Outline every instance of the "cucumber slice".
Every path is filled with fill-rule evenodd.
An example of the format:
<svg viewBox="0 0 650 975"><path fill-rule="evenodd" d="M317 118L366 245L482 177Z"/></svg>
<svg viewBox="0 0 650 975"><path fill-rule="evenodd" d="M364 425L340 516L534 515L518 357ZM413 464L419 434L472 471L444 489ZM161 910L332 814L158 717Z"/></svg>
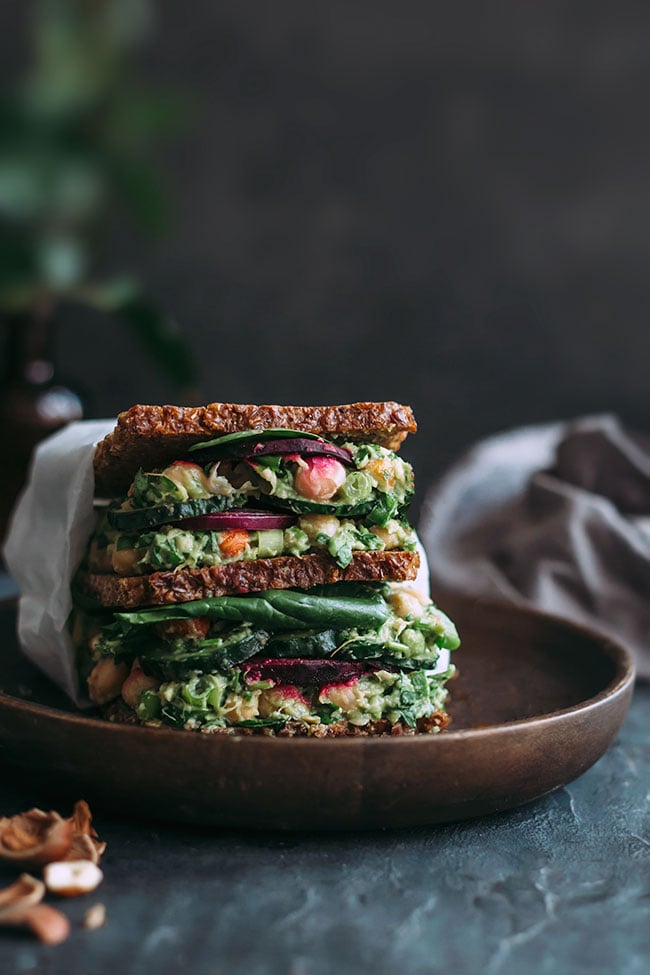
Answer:
<svg viewBox="0 0 650 975"><path fill-rule="evenodd" d="M340 654L340 658L358 661L372 661L382 666L387 665L401 670L410 671L428 669L436 665L430 658L422 659L415 657L408 657L393 653L385 644L361 640L357 640L346 645Z"/></svg>
<svg viewBox="0 0 650 975"><path fill-rule="evenodd" d="M368 640L359 640L348 643L346 630L329 629L321 631L309 631L271 635L265 649L265 656L269 658L286 659L302 658L309 659L329 658L338 648L345 644L340 653L336 654L337 659L357 661L375 661L382 664L388 664L406 670L415 670L432 667L431 659L422 660L400 656L392 653L386 645Z"/></svg>
<svg viewBox="0 0 650 975"><path fill-rule="evenodd" d="M341 653L341 657L355 660L384 659L388 660L391 655L384 644L359 639L348 643Z"/></svg>
<svg viewBox="0 0 650 975"><path fill-rule="evenodd" d="M272 635L265 649L265 656L275 658L318 658L330 656L344 640L343 634L339 630L330 629L322 631L307 631L295 633Z"/></svg>
<svg viewBox="0 0 650 975"><path fill-rule="evenodd" d="M201 454L205 451L209 451L211 459L217 459L226 456L230 448L235 445L240 446L249 443L256 443L273 439L294 437L317 440L322 438L317 435L306 432L298 431L287 428L271 428L264 429L241 431L225 435L209 441L194 444L189 449L190 454Z"/></svg>
<svg viewBox="0 0 650 975"><path fill-rule="evenodd" d="M109 509L106 514L108 522L113 528L123 531L137 531L187 518L205 515L241 507L244 502L243 498L229 498L221 496L215 496L210 498L200 499L191 499L187 501L134 509L127 511Z"/></svg>
<svg viewBox="0 0 650 975"><path fill-rule="evenodd" d="M139 658L142 669L146 674L166 680L180 680L190 672L207 673L223 671L243 662L263 650L268 642L269 634L262 630L240 630L230 634L226 640L218 639L205 640L194 644L185 643L173 648L159 646L145 652L141 652Z"/></svg>
<svg viewBox="0 0 650 975"><path fill-rule="evenodd" d="M377 504L377 499L372 499L355 504L333 504L314 502L301 499L284 499L269 495L264 495L263 502L266 506L301 514L314 513L333 514L339 517L356 517L369 513Z"/></svg>

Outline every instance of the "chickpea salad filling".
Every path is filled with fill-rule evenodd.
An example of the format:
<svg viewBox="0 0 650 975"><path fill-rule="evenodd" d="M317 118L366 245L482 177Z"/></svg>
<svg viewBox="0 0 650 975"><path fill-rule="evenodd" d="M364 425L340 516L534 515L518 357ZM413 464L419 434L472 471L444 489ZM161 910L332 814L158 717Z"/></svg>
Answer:
<svg viewBox="0 0 650 975"><path fill-rule="evenodd" d="M265 502L272 507L299 513L309 511L346 515L372 514L371 523L382 524L408 504L414 491L413 468L395 453L378 445L346 443L340 447L319 439L317 443L322 450L333 449L337 454L312 454L313 442L296 437L281 441L269 441L259 449L283 449L283 453L271 454L252 451L245 459L229 456L214 460L193 461L177 460L159 472L138 471L125 499L110 509L110 517L115 525L156 523L158 517L167 518L168 514L158 509L199 502L221 501L221 510L231 507L240 507L250 501Z"/></svg>
<svg viewBox="0 0 650 975"><path fill-rule="evenodd" d="M113 530L106 525L105 516L91 543L87 559L90 570L98 572L113 572L125 576L169 569L225 565L233 562L287 555L298 556L312 552L328 552L340 567L350 565L354 551L388 551L396 549L414 551L416 547L415 533L406 520L391 519L385 526L368 525L348 519L338 519L335 515L301 515L292 526L284 529L205 531L192 531L179 525L162 525L148 532L126 533Z"/></svg>
<svg viewBox="0 0 650 975"><path fill-rule="evenodd" d="M415 533L404 516L413 492L413 468L392 451L374 444L334 443L320 439L294 436L256 442L256 434L246 433L195 445L196 460L177 460L158 471L138 471L126 495L99 512L98 525L89 546L86 562L89 571L129 576L186 568L202 568L277 556L327 553L342 569L351 564L354 551L415 551Z"/></svg>
<svg viewBox="0 0 650 975"><path fill-rule="evenodd" d="M341 583L309 590L274 590L243 596L229 596L100 617L77 610L73 625L79 665L94 704L105 705L118 696L141 723L209 732L231 728L281 729L287 722L298 722L309 733L344 722L360 729L381 720L415 729L420 721L442 713L447 694L445 684L455 671L448 654L460 644L454 624L429 600L407 587L389 583L377 585Z"/></svg>
<svg viewBox="0 0 650 975"><path fill-rule="evenodd" d="M415 425L410 409L391 402L333 407L259 407L237 404L212 404L206 408L136 407L119 417L116 431L98 445L100 484L116 493L95 503L97 522L73 585L73 611L70 621L80 683L109 719L207 733L327 736L331 735L437 733L447 725L447 683L456 671L449 656L460 644L454 624L417 585L422 552L407 514L414 490L413 468L395 452ZM249 416L260 416L262 427L245 426ZM299 419L302 430L278 424ZM210 439L204 431L232 429Z"/></svg>

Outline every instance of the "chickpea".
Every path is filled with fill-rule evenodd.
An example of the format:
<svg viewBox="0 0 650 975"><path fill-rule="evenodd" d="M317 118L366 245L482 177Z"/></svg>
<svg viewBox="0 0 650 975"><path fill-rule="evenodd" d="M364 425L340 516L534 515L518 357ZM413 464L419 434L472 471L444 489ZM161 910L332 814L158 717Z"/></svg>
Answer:
<svg viewBox="0 0 650 975"><path fill-rule="evenodd" d="M366 466L365 470L370 473L382 490L389 491L394 488L396 481L396 474L394 462L390 459L386 458L378 458L369 462Z"/></svg>
<svg viewBox="0 0 650 975"><path fill-rule="evenodd" d="M290 715L295 718L307 717L310 712L309 703L294 687L280 688L275 687L262 691L259 703L259 713L261 717L269 717L276 711Z"/></svg>
<svg viewBox="0 0 650 975"><path fill-rule="evenodd" d="M126 576L133 575L136 571L135 567L139 557L139 553L135 549L126 548L118 550L114 550L111 559L113 569L117 574Z"/></svg>
<svg viewBox="0 0 650 975"><path fill-rule="evenodd" d="M88 647L92 655L96 655L97 650L97 646L101 638L101 632L98 632L88 639Z"/></svg>
<svg viewBox="0 0 650 975"><path fill-rule="evenodd" d="M306 533L311 543L315 542L317 535L324 534L331 538L340 529L340 521L336 516L324 514L314 514L300 517L298 523L298 527Z"/></svg>
<svg viewBox="0 0 650 975"><path fill-rule="evenodd" d="M347 475L345 467L335 458L315 456L306 460L302 459L294 476L294 485L296 490L305 497L315 501L325 501L330 500L344 483Z"/></svg>
<svg viewBox="0 0 650 975"><path fill-rule="evenodd" d="M133 664L130 674L124 682L121 689L121 695L126 704L135 710L140 702L141 695L146 690L150 690L158 687L160 683L159 680L144 673L136 660Z"/></svg>
<svg viewBox="0 0 650 975"><path fill-rule="evenodd" d="M403 533L401 527L395 519L389 521L385 526L374 526L370 529L372 533L376 535L380 540L384 542L385 550L399 548L402 543Z"/></svg>
<svg viewBox="0 0 650 975"><path fill-rule="evenodd" d="M230 721L250 720L256 718L259 712L258 705L260 690L252 691L249 701L241 696L231 693L227 696L223 706L225 714Z"/></svg>
<svg viewBox="0 0 650 975"><path fill-rule="evenodd" d="M330 686L318 696L321 703L330 703L346 712L352 711L362 705L363 701L363 696L359 690L358 682Z"/></svg>
<svg viewBox="0 0 650 975"><path fill-rule="evenodd" d="M116 664L111 657L104 657L94 667L87 680L89 697L95 704L102 705L107 703L119 696L121 688L128 674L129 668L125 663Z"/></svg>
<svg viewBox="0 0 650 975"><path fill-rule="evenodd" d="M421 617L425 612L429 601L414 589L397 589L388 597L388 601L396 615L403 619L410 617L414 619Z"/></svg>
<svg viewBox="0 0 650 975"><path fill-rule="evenodd" d="M163 475L173 482L184 496L183 501L187 498L205 498L209 496L208 479L200 466L194 463L182 461L176 461L163 471Z"/></svg>

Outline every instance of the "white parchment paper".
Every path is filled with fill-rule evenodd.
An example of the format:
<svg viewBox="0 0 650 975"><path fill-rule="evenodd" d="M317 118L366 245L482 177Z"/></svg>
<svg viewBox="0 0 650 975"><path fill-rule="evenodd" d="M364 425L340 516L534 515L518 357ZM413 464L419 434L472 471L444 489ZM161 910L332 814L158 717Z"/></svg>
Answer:
<svg viewBox="0 0 650 975"><path fill-rule="evenodd" d="M78 684L75 664L75 652L66 624L72 607L70 584L83 555L96 518L93 509L94 486L93 457L96 444L114 428L115 420L74 422L40 444L34 455L27 485L14 511L4 552L7 565L20 590L18 626L19 641L26 656L63 689L81 708L91 704ZM429 595L429 571L425 551L418 542L421 564L416 582L408 584Z"/></svg>
<svg viewBox="0 0 650 975"><path fill-rule="evenodd" d="M27 485L14 511L4 552L7 565L20 590L18 632L19 640L25 655L68 693L78 706L88 706L89 702L79 688L75 667L75 653L67 628L67 621L72 607L70 585L95 523L93 504L94 487L93 458L95 445L114 428L115 420L74 422L40 444L34 455Z"/></svg>

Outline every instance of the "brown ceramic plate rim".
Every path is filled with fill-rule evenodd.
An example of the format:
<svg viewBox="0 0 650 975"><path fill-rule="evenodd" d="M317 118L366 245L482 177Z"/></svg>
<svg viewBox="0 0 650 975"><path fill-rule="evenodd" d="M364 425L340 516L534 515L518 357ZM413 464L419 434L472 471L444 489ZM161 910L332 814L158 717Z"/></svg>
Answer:
<svg viewBox="0 0 650 975"><path fill-rule="evenodd" d="M235 741L240 748L244 742L253 742L258 748L263 741L266 747L276 748L289 743L303 747L320 747L324 745L340 747L380 747L390 743L399 747L411 747L416 743L451 740L457 741L489 735L501 734L520 727L547 727L576 712L586 714L596 709L605 702L626 692L636 675L635 663L629 651L620 643L597 629L536 609L481 597L476 599L476 604L489 610L507 609L516 614L559 626L595 641L616 666L614 677L598 694L569 707L525 718L453 731L446 731L440 735L362 736L318 739L298 736L285 738L256 735L214 735L219 742ZM0 690L0 707L20 711L46 719L53 719L82 727L110 729L109 734L148 737L153 733L178 741L178 735L195 735L202 740L211 740L211 735L165 728L155 728L116 723L105 719L65 711L58 708L21 699ZM10 607L18 601L13 597L5 597L0 600L0 610Z"/></svg>

